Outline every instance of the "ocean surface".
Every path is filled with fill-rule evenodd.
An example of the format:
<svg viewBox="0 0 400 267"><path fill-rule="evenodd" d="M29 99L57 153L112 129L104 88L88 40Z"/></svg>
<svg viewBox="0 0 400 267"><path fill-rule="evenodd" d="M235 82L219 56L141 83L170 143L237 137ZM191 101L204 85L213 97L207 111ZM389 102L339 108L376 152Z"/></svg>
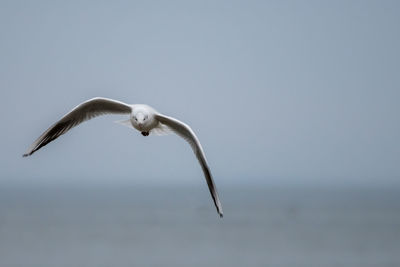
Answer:
<svg viewBox="0 0 400 267"><path fill-rule="evenodd" d="M219 186L225 216L222 220L218 216L205 186L110 186L55 186L27 186L7 185L0 187L0 266L52 267L59 266L263 266L319 266L393 266L400 267L400 188L349 187L265 186Z"/></svg>

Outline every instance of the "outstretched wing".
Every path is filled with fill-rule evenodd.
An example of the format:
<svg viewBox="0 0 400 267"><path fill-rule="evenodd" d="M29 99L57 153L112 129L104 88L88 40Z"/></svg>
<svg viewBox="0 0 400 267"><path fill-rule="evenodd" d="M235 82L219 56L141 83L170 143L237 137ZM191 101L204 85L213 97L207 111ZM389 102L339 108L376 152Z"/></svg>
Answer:
<svg viewBox="0 0 400 267"><path fill-rule="evenodd" d="M28 150L23 156L25 157L31 155L36 151L47 144L54 140L72 128L87 120L89 120L95 117L106 114L131 114L131 106L122 102L110 99L97 97L84 102L77 106L68 113L62 117L59 121L54 124L43 133L31 146Z"/></svg>
<svg viewBox="0 0 400 267"><path fill-rule="evenodd" d="M214 182L204 153L201 145L197 137L190 127L184 123L176 119L160 114L156 114L156 117L160 123L164 124L167 126L177 134L186 140L191 146L202 168L204 174L212 197L218 213L222 218L223 214L222 207L219 199L217 190Z"/></svg>

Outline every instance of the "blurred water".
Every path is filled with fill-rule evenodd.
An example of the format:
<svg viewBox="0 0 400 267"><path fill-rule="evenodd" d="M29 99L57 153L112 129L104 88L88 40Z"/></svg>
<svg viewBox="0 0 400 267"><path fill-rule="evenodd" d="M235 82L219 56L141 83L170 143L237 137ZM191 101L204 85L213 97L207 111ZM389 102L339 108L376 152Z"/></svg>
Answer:
<svg viewBox="0 0 400 267"><path fill-rule="evenodd" d="M400 266L400 190L395 188L363 188L249 187L219 187L225 214L223 219L219 218L212 204L206 188L195 186L177 187L113 186L86 186L82 187L66 186L3 186L0 190L0 266L215 266Z"/></svg>

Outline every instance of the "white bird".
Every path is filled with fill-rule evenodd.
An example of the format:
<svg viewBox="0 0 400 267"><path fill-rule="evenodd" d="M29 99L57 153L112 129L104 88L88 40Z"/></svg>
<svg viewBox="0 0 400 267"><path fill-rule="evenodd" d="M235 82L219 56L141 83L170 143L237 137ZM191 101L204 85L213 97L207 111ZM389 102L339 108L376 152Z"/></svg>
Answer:
<svg viewBox="0 0 400 267"><path fill-rule="evenodd" d="M218 213L222 218L223 214L222 207L219 199L216 187L214 182L202 147L196 135L188 125L174 118L161 114L148 105L138 104L129 105L119 101L97 97L84 102L77 106L65 115L57 122L50 127L35 141L24 155L24 157L32 155L33 153L65 133L74 127L85 121L104 114L125 114L129 115L129 119L117 122L133 128L141 132L142 136L147 136L151 133L159 135L167 134L172 131L183 138L189 143L201 166L209 188L210 192Z"/></svg>

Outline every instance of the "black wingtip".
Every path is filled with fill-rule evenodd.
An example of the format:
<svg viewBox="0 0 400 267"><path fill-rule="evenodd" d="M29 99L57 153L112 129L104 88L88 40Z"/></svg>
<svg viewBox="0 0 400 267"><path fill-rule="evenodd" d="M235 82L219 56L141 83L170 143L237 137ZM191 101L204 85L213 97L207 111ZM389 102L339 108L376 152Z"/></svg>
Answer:
<svg viewBox="0 0 400 267"><path fill-rule="evenodd" d="M26 157L32 155L28 153L26 153L22 155L22 157Z"/></svg>
<svg viewBox="0 0 400 267"><path fill-rule="evenodd" d="M218 213L221 219L222 217L223 219L223 212L222 211L218 211Z"/></svg>

